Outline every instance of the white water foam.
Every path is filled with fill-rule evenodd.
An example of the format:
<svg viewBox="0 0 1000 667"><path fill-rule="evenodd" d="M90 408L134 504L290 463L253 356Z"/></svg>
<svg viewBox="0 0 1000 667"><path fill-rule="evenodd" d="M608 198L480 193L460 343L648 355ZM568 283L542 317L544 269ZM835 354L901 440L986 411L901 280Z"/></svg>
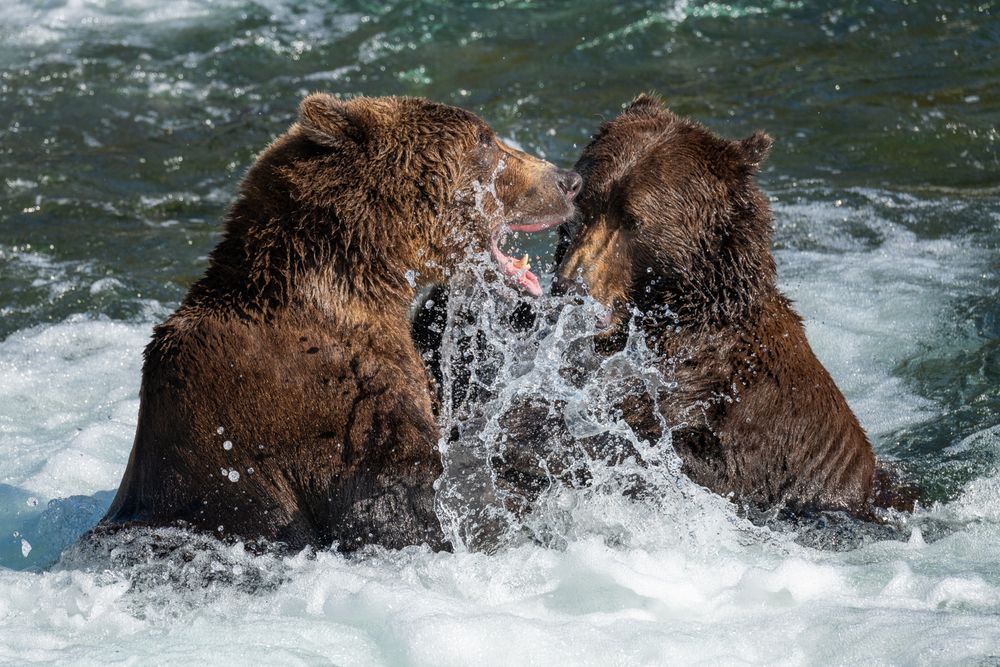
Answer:
<svg viewBox="0 0 1000 667"><path fill-rule="evenodd" d="M268 25L280 27L292 40L277 39L264 32L252 36L241 31L233 36L233 44L252 42L293 58L322 41L339 38L356 30L366 19L361 13L335 13L324 7L279 0L176 0L167 3L148 0L118 0L112 3L101 0L8 0L0 6L0 33L9 44L36 46L89 34L94 35L110 31L118 31L130 40L148 41L149 35L161 30L184 29L222 20L235 20L249 12L264 10L268 13ZM137 33L137 29L143 29L141 38Z"/></svg>
<svg viewBox="0 0 1000 667"><path fill-rule="evenodd" d="M792 227L802 248L777 250L780 285L806 320L807 337L823 364L829 370L869 434L876 438L908 425L927 421L941 414L939 406L911 391L893 371L894 367L929 344L943 344L939 333L955 297L977 292L979 276L990 257L959 239L921 239L908 229L878 216L871 203L883 204L887 198L865 190L866 203L850 205L843 202L778 204L773 207L779 230ZM861 224L863 232L877 240L855 238L846 233L847 226Z"/></svg>
<svg viewBox="0 0 1000 667"><path fill-rule="evenodd" d="M151 326L102 321L79 315L55 326L43 326L16 333L0 343L0 427L5 445L4 457L0 458L0 483L15 485L38 498L49 499L115 488L119 482L134 431L138 406L138 385L142 349L148 340Z"/></svg>
<svg viewBox="0 0 1000 667"><path fill-rule="evenodd" d="M226 586L209 585L193 594L176 589L165 599L129 590L128 580L74 570L31 575L0 571L0 661L103 661L129 656L140 661L208 660L221 665L260 660L292 664L324 660L335 664L494 665L523 664L910 664L977 660L1000 651L994 616L1000 608L1000 583L985 565L994 561L1000 537L996 524L981 524L930 545L918 540L883 543L848 554L826 554L795 546L741 545L722 541L713 545L682 544L671 548L610 546L600 534L578 540L559 551L524 545L493 556L471 553L433 554L417 549L353 560L329 553L283 561L287 581L276 589L250 595ZM214 561L218 567L232 563L221 554ZM184 602L194 594L197 605ZM253 559L236 560L249 567Z"/></svg>
<svg viewBox="0 0 1000 667"><path fill-rule="evenodd" d="M192 560L114 568L106 562L79 563L35 574L8 569L46 554L45 542L29 532L42 524L79 532L93 523L101 508L49 501L76 494L107 504L126 462L136 418L140 355L153 321L126 323L75 315L60 323L21 330L0 343L0 486L2 540L12 542L0 558L0 662L166 662L462 665L555 664L982 664L1000 655L996 618L1000 610L1000 474L972 480L960 498L915 516L909 540L879 540L848 552L821 552L744 522L717 496L663 489L663 503L631 502L611 494L566 491L547 508L563 539L550 549L528 541L490 554L465 551L438 555L419 548L346 557L328 552L284 558L250 555L237 546L210 545L190 539L199 552ZM977 258L956 242L925 241L882 221L880 243L847 245L838 252L787 248L778 254L782 278L808 319L811 341L866 423L880 429L927 419L942 409L908 391L893 376L894 364L915 345L935 343L932 316L943 313ZM995 426L955 445L1000 455ZM778 207L779 219L834 215L828 205ZM942 524L941 539L924 538ZM21 539L33 546L25 558Z"/></svg>
<svg viewBox="0 0 1000 667"><path fill-rule="evenodd" d="M4 35L18 43L40 44L60 39L69 31L98 29L104 27L124 25L152 25L172 22L192 21L209 16L212 3L193 0L180 0L168 3L151 3L145 0L128 0L121 2L110 3L97 0L59 0L41 3L21 0L12 0L4 3L0 13L0 21L4 26Z"/></svg>

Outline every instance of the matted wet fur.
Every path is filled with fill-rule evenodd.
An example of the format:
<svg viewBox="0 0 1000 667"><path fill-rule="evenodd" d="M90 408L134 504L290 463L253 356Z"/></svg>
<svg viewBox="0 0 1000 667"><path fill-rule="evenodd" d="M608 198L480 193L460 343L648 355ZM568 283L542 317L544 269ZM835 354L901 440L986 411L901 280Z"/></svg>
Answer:
<svg viewBox="0 0 1000 667"><path fill-rule="evenodd" d="M767 202L752 179L773 141L760 131L740 141L725 140L698 124L669 112L656 98L642 94L618 117L603 124L575 166L585 179L577 217L563 228L555 291L583 289L610 309L597 347L614 350L625 337L630 320L639 327L659 360L659 370L678 386L655 397L656 407L673 427L670 440L693 481L755 508L784 508L791 511L842 510L863 518L870 516L873 504L912 507L912 499L877 488L875 458L865 433L830 376L810 349L801 319L777 288L775 263L770 251L772 220ZM658 440L662 430L649 407L623 405L623 417L638 434ZM885 488L889 475L878 475Z"/></svg>
<svg viewBox="0 0 1000 667"><path fill-rule="evenodd" d="M122 485L98 531L125 525L184 525L228 537L284 543L289 548L337 543L343 551L374 543L392 548L425 543L436 549L449 548L434 512L432 484L441 471L428 377L411 338L408 307L421 285L446 282L472 252L485 255L498 225L567 218L579 177L505 145L481 119L463 110L415 98L356 98L346 101L315 93L301 102L298 121L261 154L246 176L204 277L194 284L175 313L156 328L145 354L137 433ZM496 186L492 197L476 197L483 182Z"/></svg>

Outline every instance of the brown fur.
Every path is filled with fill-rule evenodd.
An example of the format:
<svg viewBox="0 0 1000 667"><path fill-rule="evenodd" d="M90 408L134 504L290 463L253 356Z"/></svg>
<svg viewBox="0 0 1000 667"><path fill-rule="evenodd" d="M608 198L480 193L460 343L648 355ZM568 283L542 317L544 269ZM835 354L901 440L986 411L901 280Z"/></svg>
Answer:
<svg viewBox="0 0 1000 667"><path fill-rule="evenodd" d="M565 172L501 143L482 120L463 110L413 98L356 98L346 102L318 93L301 102L299 121L262 153L245 178L204 277L193 286L176 312L156 328L145 355L138 427L126 474L101 529L123 524L167 525L181 523L246 539L283 542L293 548L338 542L342 550L375 543L393 548L419 543L448 548L433 509L433 483L442 471L427 375L411 339L408 307L420 285L445 282L471 252L483 251L496 225L571 214L572 207L558 181ZM495 184L499 202L488 196L476 207L474 183L487 181L501 159L506 163Z"/></svg>
<svg viewBox="0 0 1000 667"><path fill-rule="evenodd" d="M874 455L865 434L842 395L809 346L801 320L777 288L775 264L769 249L773 222L766 201L752 180L772 141L760 131L741 141L724 140L700 125L672 114L653 98L641 95L619 117L604 124L575 166L585 179L575 223L564 227L557 287L570 290L577 283L612 310L611 325L599 344L610 349L619 344L632 314L660 359L659 370L677 382L677 389L655 397L659 409L677 428L671 432L673 444L690 478L714 491L761 508L831 509L866 515L873 496ZM625 408L625 418L641 434L657 438L660 428L650 409Z"/></svg>

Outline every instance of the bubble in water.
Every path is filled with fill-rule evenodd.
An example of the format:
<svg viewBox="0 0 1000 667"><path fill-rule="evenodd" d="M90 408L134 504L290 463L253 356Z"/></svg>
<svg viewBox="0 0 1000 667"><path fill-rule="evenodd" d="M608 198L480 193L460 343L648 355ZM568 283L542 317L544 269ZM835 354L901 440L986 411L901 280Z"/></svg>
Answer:
<svg viewBox="0 0 1000 667"><path fill-rule="evenodd" d="M232 449L233 448L233 444L231 440L226 440L223 444L223 449L227 451Z"/></svg>
<svg viewBox="0 0 1000 667"><path fill-rule="evenodd" d="M22 538L21 541L21 552L23 557L26 558L28 557L32 549L31 544L27 540Z"/></svg>
<svg viewBox="0 0 1000 667"><path fill-rule="evenodd" d="M240 478L240 473L234 469L229 471L228 475L228 479L232 482L238 482Z"/></svg>

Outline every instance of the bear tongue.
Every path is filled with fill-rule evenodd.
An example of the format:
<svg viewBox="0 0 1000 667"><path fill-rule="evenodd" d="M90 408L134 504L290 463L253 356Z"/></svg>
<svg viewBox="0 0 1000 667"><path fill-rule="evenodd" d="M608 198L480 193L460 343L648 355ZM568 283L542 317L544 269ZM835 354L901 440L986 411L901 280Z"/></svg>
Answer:
<svg viewBox="0 0 1000 667"><path fill-rule="evenodd" d="M539 297L543 294L539 280L528 268L527 254L521 260L516 260L503 253L494 241L491 248L491 252L502 274L521 289L532 296Z"/></svg>

